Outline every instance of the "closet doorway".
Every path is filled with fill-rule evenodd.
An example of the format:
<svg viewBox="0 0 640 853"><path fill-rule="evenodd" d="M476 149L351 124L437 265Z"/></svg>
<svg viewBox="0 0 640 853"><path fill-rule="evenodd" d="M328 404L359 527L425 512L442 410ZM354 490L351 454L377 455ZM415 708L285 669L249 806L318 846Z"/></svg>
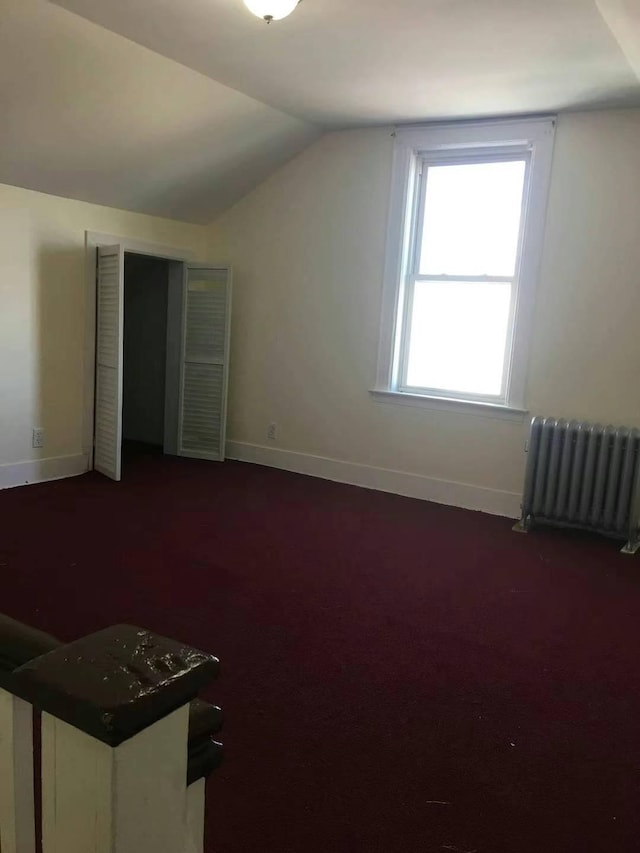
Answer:
<svg viewBox="0 0 640 853"><path fill-rule="evenodd" d="M224 458L231 296L231 276L228 267L194 263L125 250L122 245L97 246L96 352L93 468L116 481L122 478L122 441L139 442L161 448L164 453L219 461Z"/></svg>
<svg viewBox="0 0 640 853"><path fill-rule="evenodd" d="M123 444L131 443L142 444L165 450L165 424L168 310L169 269L171 262L165 259L125 253L124 266L124 325L122 435Z"/></svg>

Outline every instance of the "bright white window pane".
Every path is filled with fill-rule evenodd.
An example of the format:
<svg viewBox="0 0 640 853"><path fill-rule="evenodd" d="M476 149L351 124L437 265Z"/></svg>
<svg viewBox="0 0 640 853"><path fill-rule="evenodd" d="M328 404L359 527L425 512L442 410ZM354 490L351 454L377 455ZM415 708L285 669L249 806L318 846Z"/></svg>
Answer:
<svg viewBox="0 0 640 853"><path fill-rule="evenodd" d="M415 285L411 323L406 385L411 387L480 395L501 395L511 292L511 283L417 281Z"/></svg>
<svg viewBox="0 0 640 853"><path fill-rule="evenodd" d="M421 274L440 275L479 275L512 277L515 272L525 170L525 160L516 161L435 166L428 166L422 245L419 270Z"/></svg>

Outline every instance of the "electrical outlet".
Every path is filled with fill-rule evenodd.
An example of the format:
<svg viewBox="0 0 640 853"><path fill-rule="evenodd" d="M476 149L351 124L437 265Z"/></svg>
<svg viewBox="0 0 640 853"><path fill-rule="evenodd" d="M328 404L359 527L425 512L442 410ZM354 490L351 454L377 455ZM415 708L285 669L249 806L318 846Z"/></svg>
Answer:
<svg viewBox="0 0 640 853"><path fill-rule="evenodd" d="M44 447L45 432L43 428L33 428L32 433L32 448L40 448Z"/></svg>
<svg viewBox="0 0 640 853"><path fill-rule="evenodd" d="M267 428L267 439L272 440L277 440L277 427L276 423L270 423Z"/></svg>

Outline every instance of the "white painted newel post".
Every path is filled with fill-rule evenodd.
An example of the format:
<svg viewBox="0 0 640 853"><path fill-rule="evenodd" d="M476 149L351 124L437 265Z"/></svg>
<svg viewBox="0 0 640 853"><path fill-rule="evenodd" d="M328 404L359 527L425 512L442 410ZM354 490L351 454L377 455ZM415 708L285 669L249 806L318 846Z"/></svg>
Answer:
<svg viewBox="0 0 640 853"><path fill-rule="evenodd" d="M50 715L44 713L42 721L42 778L43 782L42 827L44 853L101 853L174 853L181 850L185 832L188 707L186 705L118 746L113 747Z"/></svg>
<svg viewBox="0 0 640 853"><path fill-rule="evenodd" d="M31 733L25 715L30 715L29 701L42 711L42 853L202 853L204 824L204 777L218 764L220 748L209 736L219 725L219 710L202 702L192 702L199 689L217 675L218 661L212 656L132 626L115 626L36 658L2 679L12 692L0 692L0 725L14 737L0 740L0 768L3 778L0 790L1 853L33 853L33 778L21 767L30 765ZM15 767L7 785L7 765Z"/></svg>
<svg viewBox="0 0 640 853"><path fill-rule="evenodd" d="M28 703L0 687L0 853L35 853L33 755L33 709Z"/></svg>
<svg viewBox="0 0 640 853"><path fill-rule="evenodd" d="M203 853L204 849L205 794L205 778L200 778L189 786L187 790L187 808L184 853Z"/></svg>

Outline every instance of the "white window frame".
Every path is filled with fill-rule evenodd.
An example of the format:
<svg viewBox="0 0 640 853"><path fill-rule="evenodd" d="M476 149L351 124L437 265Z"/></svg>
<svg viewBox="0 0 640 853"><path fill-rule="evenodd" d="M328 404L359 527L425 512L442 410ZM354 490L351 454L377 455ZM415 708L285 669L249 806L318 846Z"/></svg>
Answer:
<svg viewBox="0 0 640 853"><path fill-rule="evenodd" d="M395 136L376 382L371 394L380 399L413 405L521 420L526 413L525 393L536 288L543 243L546 207L550 181L555 125L555 117L546 116L532 119L449 123L396 129ZM424 393L401 387L400 366L404 357L406 294L407 282L411 273L411 252L416 240L412 230L417 220L415 207L420 184L419 173L423 164L440 162L448 156L470 159L485 156L498 159L513 157L527 159L519 256L513 283L511 309L513 318L508 335L503 393L495 399L462 394L457 396L437 391Z"/></svg>

